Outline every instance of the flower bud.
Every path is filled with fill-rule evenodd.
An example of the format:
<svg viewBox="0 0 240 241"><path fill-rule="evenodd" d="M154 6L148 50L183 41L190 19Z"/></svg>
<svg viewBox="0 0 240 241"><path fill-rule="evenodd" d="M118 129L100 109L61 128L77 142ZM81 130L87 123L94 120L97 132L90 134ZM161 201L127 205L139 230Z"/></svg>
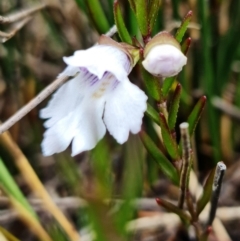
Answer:
<svg viewBox="0 0 240 241"><path fill-rule="evenodd" d="M142 63L144 68L150 73L156 76L165 77L169 77L177 75L181 71L183 66L186 65L187 59L185 55L181 52L181 48L179 43L169 33L165 32L162 32L157 35L150 41L148 43L145 47L144 52L144 60Z"/></svg>

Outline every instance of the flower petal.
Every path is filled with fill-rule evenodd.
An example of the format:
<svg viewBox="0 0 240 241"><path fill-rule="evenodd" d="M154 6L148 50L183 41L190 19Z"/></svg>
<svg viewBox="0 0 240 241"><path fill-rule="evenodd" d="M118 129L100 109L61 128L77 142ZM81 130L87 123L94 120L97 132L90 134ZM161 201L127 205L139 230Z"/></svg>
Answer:
<svg viewBox="0 0 240 241"><path fill-rule="evenodd" d="M104 99L95 101L97 103L91 103L88 98L84 98L84 99L75 110L70 113L52 126L44 133L44 138L42 144L41 143L43 155L47 156L64 151L70 144L73 139L72 148L72 156L76 155L83 151L89 150L95 147L97 143L105 134L106 128L103 122L102 117L104 106Z"/></svg>
<svg viewBox="0 0 240 241"><path fill-rule="evenodd" d="M163 45L154 46L150 51L145 59L142 63L145 69L152 74L158 76L165 77L169 77L177 75L182 69L185 64L186 66L187 60L187 59L181 51L177 48L171 45L167 44L161 44Z"/></svg>
<svg viewBox="0 0 240 241"><path fill-rule="evenodd" d="M72 112L67 115L67 116L63 118L54 125L45 131L44 136L44 138L41 144L42 150L42 152L44 156L48 156L52 155L56 153L59 153L65 150L69 145L75 134L76 122L77 121L74 115L76 113Z"/></svg>
<svg viewBox="0 0 240 241"><path fill-rule="evenodd" d="M147 97L143 91L133 84L128 80L127 81L121 82L117 86L107 100L105 107L104 117L104 121L111 135L113 135L116 140L121 144L125 142L128 138L130 130L134 134L138 133L140 130L144 113L147 107L146 100L147 102Z"/></svg>
<svg viewBox="0 0 240 241"><path fill-rule="evenodd" d="M80 50L75 52L73 56L63 58L66 64L71 65L69 66L83 67L87 68L89 72L95 75L100 79L101 79L104 73L109 72L113 74L119 81L126 80L127 76L131 69L130 62L127 55L122 51L114 47L105 45L97 45L85 50Z"/></svg>
<svg viewBox="0 0 240 241"><path fill-rule="evenodd" d="M83 108L84 115L81 119L79 123L75 132L75 136L72 143L72 156L74 156L82 152L82 151L86 151L91 149L95 147L99 140L102 139L106 132L106 128L103 122L102 118L104 106L104 99L100 99L96 101L86 101L83 107L83 105L80 107Z"/></svg>
<svg viewBox="0 0 240 241"><path fill-rule="evenodd" d="M87 85L87 81L89 82L96 77L86 71L81 71L77 76L70 80L59 88L53 95L51 99L46 107L40 111L40 117L44 119L51 118L45 122L44 126L48 128L55 124L57 122L62 118L75 109L81 102L83 98L86 93L85 93Z"/></svg>

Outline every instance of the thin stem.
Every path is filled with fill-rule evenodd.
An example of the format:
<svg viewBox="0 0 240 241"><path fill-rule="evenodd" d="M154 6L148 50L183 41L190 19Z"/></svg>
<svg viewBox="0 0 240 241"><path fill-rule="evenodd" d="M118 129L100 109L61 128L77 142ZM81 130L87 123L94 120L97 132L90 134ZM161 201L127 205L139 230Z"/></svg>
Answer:
<svg viewBox="0 0 240 241"><path fill-rule="evenodd" d="M162 112L167 122L168 118L168 114L167 105L167 101L166 100L162 102L157 104L160 112Z"/></svg>
<svg viewBox="0 0 240 241"><path fill-rule="evenodd" d="M182 143L182 161L183 161L181 174L180 181L180 195L178 203L178 207L181 208L183 208L185 198L188 187L189 174L190 162L191 154L190 139L189 132L188 127L189 129L189 124L185 122L185 123L180 124L180 128Z"/></svg>
<svg viewBox="0 0 240 241"><path fill-rule="evenodd" d="M24 106L11 117L0 126L0 135L10 128L11 127L17 122L21 119L26 115L34 108L39 104L51 94L65 82L70 78L65 76L56 79L47 87L41 92L33 99L28 103Z"/></svg>
<svg viewBox="0 0 240 241"><path fill-rule="evenodd" d="M207 224L207 227L212 225L213 220L214 220L217 208L219 196L220 195L221 187L223 179L224 174L226 170L226 165L222 162L218 162L217 165L214 178L212 189L211 207L210 209L209 216Z"/></svg>
<svg viewBox="0 0 240 241"><path fill-rule="evenodd" d="M3 43L10 39L11 38L23 27L33 18L30 16L27 17L16 23L15 23L13 27L9 33L0 31L0 36L2 44Z"/></svg>
<svg viewBox="0 0 240 241"><path fill-rule="evenodd" d="M17 212L17 213L20 217L31 229L40 239L41 240L48 241L52 241L51 237L48 234L43 228L37 219L36 219L15 199L13 197L9 196L9 199L12 205Z"/></svg>
<svg viewBox="0 0 240 241"><path fill-rule="evenodd" d="M0 16L0 24L7 24L15 22L24 18L28 17L36 12L40 11L41 10L47 6L47 5L43 3L38 5L37 5L21 11L13 13L7 16Z"/></svg>

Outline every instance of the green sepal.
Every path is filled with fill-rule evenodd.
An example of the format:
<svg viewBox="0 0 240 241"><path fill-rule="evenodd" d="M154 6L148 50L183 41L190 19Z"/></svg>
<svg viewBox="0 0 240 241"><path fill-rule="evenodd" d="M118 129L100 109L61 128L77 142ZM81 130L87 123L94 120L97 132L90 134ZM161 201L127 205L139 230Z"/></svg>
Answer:
<svg viewBox="0 0 240 241"><path fill-rule="evenodd" d="M190 37L188 38L182 43L181 50L184 54L185 55L186 55L189 49L191 42L191 38Z"/></svg>
<svg viewBox="0 0 240 241"><path fill-rule="evenodd" d="M167 98L169 92L172 86L173 85L176 78L174 75L173 77L169 77L164 80L162 88L162 98L163 100Z"/></svg>
<svg viewBox="0 0 240 241"><path fill-rule="evenodd" d="M159 115L157 111L148 103L147 104L147 108L146 115L151 119L157 124L160 126Z"/></svg>
<svg viewBox="0 0 240 241"><path fill-rule="evenodd" d="M90 17L94 25L99 33L101 34L105 33L109 30L110 26L103 10L101 4L99 0L85 0L85 3L89 11Z"/></svg>
<svg viewBox="0 0 240 241"><path fill-rule="evenodd" d="M197 209L196 207L197 217L200 214L205 207L206 205L210 200L212 192L212 186L214 179L215 171L215 167L209 174L206 181L204 186L203 187L203 192L201 196L197 202Z"/></svg>
<svg viewBox="0 0 240 241"><path fill-rule="evenodd" d="M114 15L115 23L117 27L118 31L118 33L122 41L129 44L132 44L132 40L130 35L125 25L124 21L120 7L119 3L120 2L116 1L114 3Z"/></svg>
<svg viewBox="0 0 240 241"><path fill-rule="evenodd" d="M179 107L180 100L182 87L180 87L182 86L178 83L174 92L174 94L170 103L169 109L168 124L170 131L173 131L175 127L175 124L177 119L177 115Z"/></svg>
<svg viewBox="0 0 240 241"><path fill-rule="evenodd" d="M184 18L181 25L177 31L175 35L176 40L180 43L182 42L182 39L186 31L190 21L191 21L192 15L192 11L191 12L190 10Z"/></svg>
<svg viewBox="0 0 240 241"><path fill-rule="evenodd" d="M149 31L148 30L148 21L147 8L148 10L147 1L145 0L135 0L136 12L136 17L139 28L141 33L143 37L143 38L148 35Z"/></svg>
<svg viewBox="0 0 240 241"><path fill-rule="evenodd" d="M205 97L207 96L202 96L194 107L192 111L187 120L187 121L189 124L189 132L190 136L192 136L196 128L196 126L200 118L206 103L207 98Z"/></svg>
<svg viewBox="0 0 240 241"><path fill-rule="evenodd" d="M172 137L171 132L169 128L166 120L164 115L161 113L160 112L159 116L161 131L164 142L164 144L169 154L174 161L178 161L180 158L178 149L177 144L174 138Z"/></svg>
<svg viewBox="0 0 240 241"><path fill-rule="evenodd" d="M145 132L141 131L140 134L141 139L145 147L148 152L153 158L159 166L159 167L162 171L174 184L178 186L179 184L179 175L177 171L173 165L171 163L159 149L152 140Z"/></svg>
<svg viewBox="0 0 240 241"><path fill-rule="evenodd" d="M184 224L189 225L191 220L191 217L183 210L171 203L167 201L160 198L156 198L156 201L159 206L163 207L169 211L170 212L177 214L181 219L184 223Z"/></svg>
<svg viewBox="0 0 240 241"><path fill-rule="evenodd" d="M149 23L148 22L149 28L149 32L151 33L154 27L159 10L161 3L161 1L157 0L153 0L149 3L150 7L149 5L148 17Z"/></svg>
<svg viewBox="0 0 240 241"><path fill-rule="evenodd" d="M154 100L159 101L160 101L161 95L161 91L160 82L158 78L152 75L147 71L144 68L141 63L141 68L143 79L148 95L151 96Z"/></svg>
<svg viewBox="0 0 240 241"><path fill-rule="evenodd" d="M135 0L128 0L129 3L131 8L132 8L132 9L135 14L136 10L136 5Z"/></svg>

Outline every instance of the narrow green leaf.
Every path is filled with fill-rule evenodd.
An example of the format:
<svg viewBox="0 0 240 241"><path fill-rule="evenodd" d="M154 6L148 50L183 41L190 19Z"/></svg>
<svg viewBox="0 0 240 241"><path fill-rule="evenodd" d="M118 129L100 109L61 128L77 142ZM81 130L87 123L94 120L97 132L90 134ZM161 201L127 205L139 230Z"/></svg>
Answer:
<svg viewBox="0 0 240 241"><path fill-rule="evenodd" d="M153 29L159 10L161 3L161 1L157 0L153 0L148 4L150 5L149 8L148 14L149 28L149 32L151 33Z"/></svg>
<svg viewBox="0 0 240 241"><path fill-rule="evenodd" d="M141 139L145 147L149 153L157 163L162 171L175 185L179 185L179 176L176 169L175 168L171 163L159 149L151 139L145 132L141 131L140 134Z"/></svg>
<svg viewBox="0 0 240 241"><path fill-rule="evenodd" d="M190 136L192 136L195 130L197 124L200 118L206 103L207 98L205 97L207 96L202 96L197 103L193 109L187 120L187 121L189 124L189 130Z"/></svg>
<svg viewBox="0 0 240 241"><path fill-rule="evenodd" d="M190 21L191 21L192 15L192 11L191 12L190 10L184 18L181 25L178 30L175 36L176 40L180 43L182 42L182 39L186 31Z"/></svg>
<svg viewBox="0 0 240 241"><path fill-rule="evenodd" d="M81 10L85 13L87 13L87 8L85 3L83 2L86 0L75 0L75 1Z"/></svg>
<svg viewBox="0 0 240 241"><path fill-rule="evenodd" d="M110 26L103 10L99 0L85 0L85 3L89 11L91 19L93 23L97 30L100 34L105 33L109 30Z"/></svg>
<svg viewBox="0 0 240 241"><path fill-rule="evenodd" d="M186 55L190 46L191 42L191 38L190 37L186 39L183 43L181 47L181 49L184 54L185 55Z"/></svg>
<svg viewBox="0 0 240 241"><path fill-rule="evenodd" d="M165 117L161 112L159 115L159 117L160 123L163 140L163 142L169 154L174 161L176 161L180 159L177 145L176 141L173 138L170 131L166 120Z"/></svg>
<svg viewBox="0 0 240 241"><path fill-rule="evenodd" d="M212 24L210 24L212 18L209 6L209 2L204 0L198 0L198 14L199 20L201 24L200 37L201 47L201 52L198 52L199 59L198 64L201 64L201 72L202 86L206 94L211 97L217 94L218 95L222 93L222 86L221 80L223 76L217 76L216 67L218 71L220 69L216 65L215 59L212 55L214 41L215 37ZM208 123L209 129L209 135L211 139L213 148L214 161L217 162L222 159L221 154L221 141L219 129L220 129L220 116L217 110L209 103L207 110ZM229 60L228 57L226 62L226 56L224 56L224 65L226 65ZM220 49L216 49L217 54L223 51ZM216 86L216 78L219 84ZM226 51L230 51L229 46L225 46L229 49ZM231 42L231 48L234 47ZM217 56L217 61L220 56Z"/></svg>
<svg viewBox="0 0 240 241"><path fill-rule="evenodd" d="M205 207L206 205L210 200L212 192L212 186L214 179L215 172L215 168L212 170L211 170L210 174L209 174L207 179L203 188L203 192L202 195L197 202L197 217L200 214Z"/></svg>
<svg viewBox="0 0 240 241"><path fill-rule="evenodd" d="M160 198L157 198L156 201L159 206L163 207L169 211L170 212L172 212L178 215L182 220L185 224L189 224L190 223L190 219L191 219L189 215L183 210L171 203L167 201Z"/></svg>
<svg viewBox="0 0 240 241"><path fill-rule="evenodd" d="M176 77L175 76L173 77L169 77L165 79L162 87L162 98L165 99L166 99L171 88L174 82Z"/></svg>
<svg viewBox="0 0 240 241"><path fill-rule="evenodd" d="M143 79L146 89L147 92L149 96L151 96L154 100L159 101L160 101L161 90L160 86L160 82L158 78L152 75L143 68L142 64L141 63L141 68Z"/></svg>
<svg viewBox="0 0 240 241"><path fill-rule="evenodd" d="M124 201L119 208L117 212L115 212L115 224L122 235L123 234L128 235L125 228L128 222L133 219L136 211L136 207L132 205L132 200L141 196L144 184L143 171L145 163L145 152L141 141L138 135L130 135L128 140L122 147L121 153L123 153L123 160L124 160L123 164L124 168L122 177L121 194L120 194Z"/></svg>
<svg viewBox="0 0 240 241"><path fill-rule="evenodd" d="M1 159L0 160L0 183L4 189L7 193L8 194L14 197L18 202L22 204L25 209L34 217L37 218L37 217L34 211L22 193L14 180L6 167Z"/></svg>
<svg viewBox="0 0 240 241"><path fill-rule="evenodd" d="M174 130L177 117L178 109L179 109L179 105L181 94L182 87L178 82L178 86L177 84L174 94L170 103L169 109L168 124L170 131L172 131Z"/></svg>
<svg viewBox="0 0 240 241"><path fill-rule="evenodd" d="M136 12L136 7L135 0L128 0L131 8L132 8L133 12Z"/></svg>
<svg viewBox="0 0 240 241"><path fill-rule="evenodd" d="M148 30L148 21L147 16L148 18L147 11L147 1L145 0L135 0L136 12L136 17L140 31L143 36L143 38L148 35L149 31Z"/></svg>
<svg viewBox="0 0 240 241"><path fill-rule="evenodd" d="M95 179L96 179L95 188L98 189L98 195L102 195L102 198L108 198L111 192L112 187L111 170L111 161L108 143L107 142L105 138L102 139L102 140L98 142L97 146L91 151L91 162L93 167L93 171Z"/></svg>
<svg viewBox="0 0 240 241"><path fill-rule="evenodd" d="M159 116L158 112L148 103L147 104L147 109L146 113L148 117L149 116L156 124L160 125Z"/></svg>
<svg viewBox="0 0 240 241"><path fill-rule="evenodd" d="M206 96L202 96L194 107L187 120L187 121L189 124L189 131L190 137L192 136L195 130L202 113L204 109L206 102L207 99ZM183 146L182 145L182 141L180 139L179 146L179 147ZM179 151L180 149L180 154L182 154L182 149L180 148Z"/></svg>
<svg viewBox="0 0 240 241"><path fill-rule="evenodd" d="M115 23L117 27L118 31L118 33L122 41L128 43L128 44L132 44L132 40L130 35L125 25L121 11L120 6L118 1L115 1L114 4L114 15Z"/></svg>
<svg viewBox="0 0 240 241"><path fill-rule="evenodd" d="M240 16L239 12L240 6L240 0L233 3L235 4L230 4L229 13L230 23L228 29L224 34L222 32L218 38L218 44L213 46L209 41L211 49L216 49L217 56L214 60L216 59L217 65L214 69L218 75L214 78L218 80L218 85L215 86L214 90L216 95L222 94L223 90L228 82L229 78L231 78L233 62L237 59L239 59L239 55L240 41L239 29L240 25ZM223 14L219 13L219 18ZM215 33L211 30L212 34ZM229 4L226 1L225 4ZM206 21L209 23L209 20ZM210 14L210 18L212 17ZM240 98L235 98L238 99Z"/></svg>

